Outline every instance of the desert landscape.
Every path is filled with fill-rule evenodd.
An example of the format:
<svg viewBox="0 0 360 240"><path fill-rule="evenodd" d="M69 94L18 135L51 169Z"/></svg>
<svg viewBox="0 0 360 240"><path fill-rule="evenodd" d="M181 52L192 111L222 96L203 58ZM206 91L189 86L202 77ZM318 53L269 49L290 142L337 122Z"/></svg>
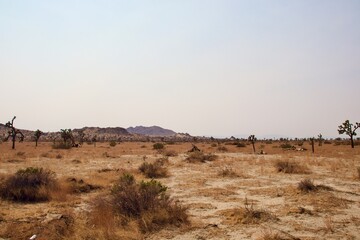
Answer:
<svg viewBox="0 0 360 240"><path fill-rule="evenodd" d="M83 144L80 148L54 149L52 142L40 142L37 148L34 142L17 143L15 151L11 149L11 143L0 143L0 169L2 188L6 179L22 169L35 168L53 172L58 185L54 190L49 190L49 199L38 201L17 201L1 198L0 211L0 239L29 239L36 234L36 239L262 239L360 239L360 152L359 147L351 148L347 141L327 141L321 146L316 145L314 154L310 151L296 151L298 144L305 148L311 148L310 142L290 141L256 141L257 153L253 153L252 145L248 141L242 142L229 140L218 141L209 139L208 141L155 143L151 142L121 142L110 145L109 142ZM113 194L114 187L125 174L135 177L135 181L157 181L167 188L166 193L181 210L177 219L160 220L146 215L133 216L115 211L111 201L106 199ZM155 167L149 170L145 167L150 165ZM148 214L155 214L148 210Z"/></svg>

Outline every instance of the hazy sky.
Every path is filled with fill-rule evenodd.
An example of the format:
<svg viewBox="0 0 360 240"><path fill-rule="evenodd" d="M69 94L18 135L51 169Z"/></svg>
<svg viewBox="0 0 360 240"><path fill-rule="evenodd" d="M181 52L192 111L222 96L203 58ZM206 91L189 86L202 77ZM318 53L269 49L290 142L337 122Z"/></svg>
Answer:
<svg viewBox="0 0 360 240"><path fill-rule="evenodd" d="M303 0L299 1L283 0L152 0L135 1L53 0L0 0L0 122L4 123L17 116L16 124L19 128L57 131L61 128L76 128L86 126L115 126L158 125L180 132L188 132L193 135L226 136L241 134L267 135L272 134L305 137L315 136L320 132L325 136L337 136L337 126L347 119L353 122L360 120L360 1Z"/></svg>

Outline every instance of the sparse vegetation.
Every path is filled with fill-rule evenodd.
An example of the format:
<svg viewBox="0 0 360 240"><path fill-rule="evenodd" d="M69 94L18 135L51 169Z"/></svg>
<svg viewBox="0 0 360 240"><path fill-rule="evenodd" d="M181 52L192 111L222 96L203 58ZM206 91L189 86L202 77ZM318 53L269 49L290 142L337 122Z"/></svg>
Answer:
<svg viewBox="0 0 360 240"><path fill-rule="evenodd" d="M19 170L13 175L9 177L1 184L0 189L0 196L4 199L19 202L35 202L46 201L50 200L51 196L51 192L57 188L57 182L55 179L55 174L49 170L45 170L42 168L36 168L31 167Z"/></svg>
<svg viewBox="0 0 360 240"><path fill-rule="evenodd" d="M146 177L151 178L158 178L167 177L168 173L167 169L163 166L164 164L164 162L160 160L158 160L153 163L144 162L139 168L139 171L143 173Z"/></svg>
<svg viewBox="0 0 360 240"><path fill-rule="evenodd" d="M71 149L72 147L73 146L69 143L68 142L66 143L60 142L62 143L56 143L52 145L52 148L55 149Z"/></svg>
<svg viewBox="0 0 360 240"><path fill-rule="evenodd" d="M216 155L210 154L206 154L202 152L197 151L195 152L191 152L187 158L186 157L186 161L191 162L189 163L193 163L202 162L203 163L207 161L214 161L217 157Z"/></svg>
<svg viewBox="0 0 360 240"><path fill-rule="evenodd" d="M317 190L317 187L316 187L311 179L305 179L301 181L300 181L298 185L298 189L303 192L312 192Z"/></svg>
<svg viewBox="0 0 360 240"><path fill-rule="evenodd" d="M280 149L281 148L285 150L295 150L296 148L296 147L289 143L284 143L280 145Z"/></svg>
<svg viewBox="0 0 360 240"><path fill-rule="evenodd" d="M225 167L221 169L218 173L219 176L223 177L227 177L232 178L239 177L239 175L230 167Z"/></svg>
<svg viewBox="0 0 360 240"><path fill-rule="evenodd" d="M305 174L309 173L309 171L307 167L299 164L295 162L285 161L277 161L275 164L275 166L278 172L288 173L301 174Z"/></svg>

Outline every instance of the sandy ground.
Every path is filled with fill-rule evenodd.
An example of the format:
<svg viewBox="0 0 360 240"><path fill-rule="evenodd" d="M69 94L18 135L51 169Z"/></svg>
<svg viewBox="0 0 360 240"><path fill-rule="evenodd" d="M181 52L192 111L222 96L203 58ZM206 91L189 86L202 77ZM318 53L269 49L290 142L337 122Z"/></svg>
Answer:
<svg viewBox="0 0 360 240"><path fill-rule="evenodd" d="M316 153L291 151L285 151L278 147L279 143L266 144L256 143L268 154L262 155L253 154L251 146L244 148L238 148L232 145L224 145L228 150L221 152L212 143L194 143L204 152L217 154L218 158L214 161L202 163L189 163L185 161L192 143L166 145L166 150L173 150L179 155L169 158L168 168L170 176L159 180L168 187L168 191L172 197L188 208L191 224L180 228L169 227L154 233L144 235L135 233L128 238L135 239L266 239L265 236L277 235L279 239L360 239L360 181L357 169L360 165L360 147L353 149L348 146L328 144L316 148ZM85 237L84 232L91 228L87 221L87 215L91 210L91 201L97 196L108 192L113 182L118 179L121 172L128 171L134 173L137 179L144 179L137 169L145 161L152 162L164 155L152 149L152 143L123 143L111 148L108 143L98 143L96 147L86 144L81 148L66 150L53 150L50 143L41 143L37 149L33 143L17 144L16 150L10 150L10 143L0 143L0 173L1 179L25 167L42 167L54 171L59 181L71 178L81 179L87 183L103 187L92 192L60 197L50 202L31 204L23 204L0 200L0 239L28 239L34 234L38 234L38 239L49 239L44 228L49 228L59 233L57 239L62 239L61 234L66 232L68 226L73 225L72 236L65 239L102 239L98 237ZM245 207L266 212L272 217L255 223L243 223L235 212ZM296 162L310 171L306 174L288 174L277 171L274 165L279 160ZM317 185L327 186L316 192L304 193L297 189L298 183L308 177ZM237 176L221 176L225 169L232 171ZM70 220L66 218L68 213L75 217Z"/></svg>

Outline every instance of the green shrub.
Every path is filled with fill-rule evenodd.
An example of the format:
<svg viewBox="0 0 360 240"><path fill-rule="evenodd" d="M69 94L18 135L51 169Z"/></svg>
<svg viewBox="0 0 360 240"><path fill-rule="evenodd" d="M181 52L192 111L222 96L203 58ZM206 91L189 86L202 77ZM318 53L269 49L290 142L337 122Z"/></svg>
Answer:
<svg viewBox="0 0 360 240"><path fill-rule="evenodd" d="M49 170L45 170L42 168L34 168L30 167L28 168L19 170L13 175L9 177L1 184L0 189L0 196L5 199L20 202L37 202L50 200L50 194L57 186L57 182L55 179L55 174Z"/></svg>
<svg viewBox="0 0 360 240"><path fill-rule="evenodd" d="M153 149L156 150L161 150L165 148L163 147L165 147L163 143L156 143L154 144L153 145Z"/></svg>

